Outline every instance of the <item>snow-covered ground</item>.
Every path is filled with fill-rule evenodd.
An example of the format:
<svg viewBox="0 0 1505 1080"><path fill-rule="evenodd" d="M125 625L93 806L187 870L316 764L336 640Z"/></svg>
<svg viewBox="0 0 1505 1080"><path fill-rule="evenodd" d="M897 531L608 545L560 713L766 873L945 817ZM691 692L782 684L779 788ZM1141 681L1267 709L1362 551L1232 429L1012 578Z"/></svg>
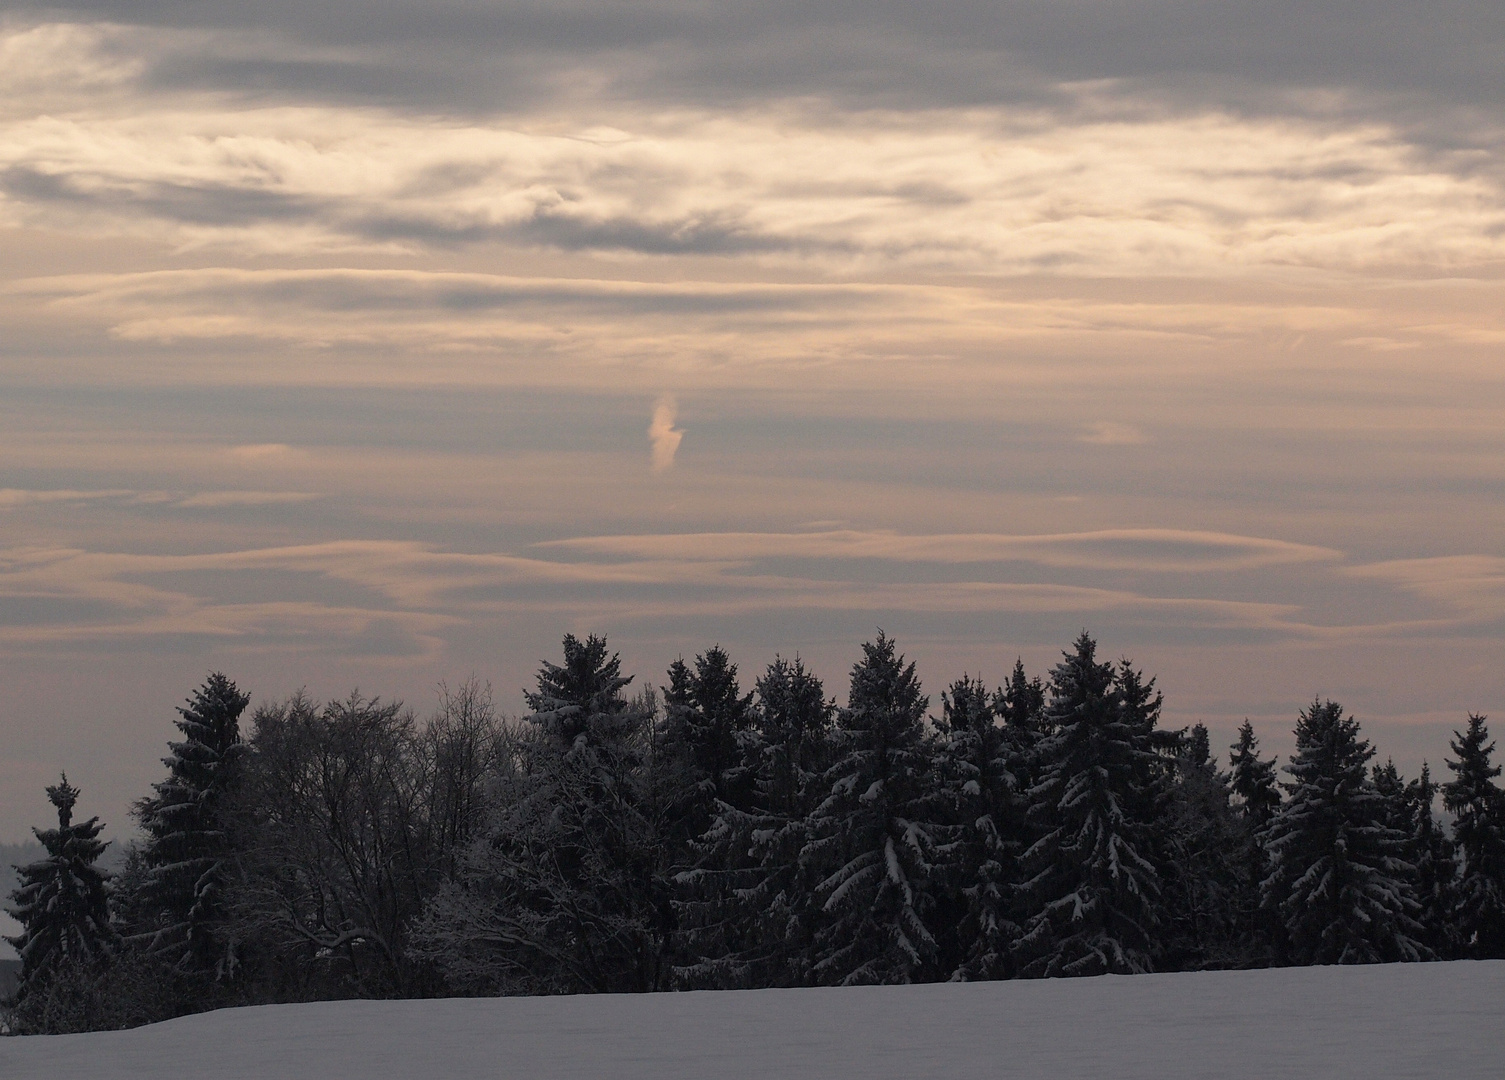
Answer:
<svg viewBox="0 0 1505 1080"><path fill-rule="evenodd" d="M126 1032L73 1036L0 1039L0 1076L8 1080L123 1080L140 1077L155 1080L396 1080L485 1078L624 1080L773 1080L784 1077L867 1080L998 1078L1147 1078L1238 1078L1499 1080L1505 1076L1505 962L1448 963L875 988L717 992L658 995L325 1003L226 1010Z"/></svg>

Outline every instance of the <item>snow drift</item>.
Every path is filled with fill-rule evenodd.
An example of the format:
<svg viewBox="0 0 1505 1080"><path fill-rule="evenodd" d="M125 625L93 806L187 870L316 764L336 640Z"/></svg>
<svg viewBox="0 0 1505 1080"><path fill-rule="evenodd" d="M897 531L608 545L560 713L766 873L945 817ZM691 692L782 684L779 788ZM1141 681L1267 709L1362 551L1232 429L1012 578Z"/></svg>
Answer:
<svg viewBox="0 0 1505 1080"><path fill-rule="evenodd" d="M1304 1078L1505 1078L1505 962L1454 962L914 986L577 997L334 1002L224 1010L125 1032L0 1039L0 1075L9 1080L126 1080L139 1077L154 1080L393 1080L426 1077L647 1080L815 1077L830 1080L1013 1078Z"/></svg>

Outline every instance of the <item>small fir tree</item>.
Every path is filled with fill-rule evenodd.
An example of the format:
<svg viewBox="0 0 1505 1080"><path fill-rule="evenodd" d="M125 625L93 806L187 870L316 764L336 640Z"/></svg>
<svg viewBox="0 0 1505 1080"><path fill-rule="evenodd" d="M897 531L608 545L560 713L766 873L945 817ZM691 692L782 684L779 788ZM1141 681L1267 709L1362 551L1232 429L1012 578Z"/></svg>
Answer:
<svg viewBox="0 0 1505 1080"><path fill-rule="evenodd" d="M1505 796L1494 781L1503 770L1490 762L1495 745L1490 739L1485 716L1470 713L1466 732L1455 732L1450 747L1457 760L1446 760L1455 778L1443 787L1444 806L1454 817L1453 837L1456 847L1459 870L1452 921L1459 937L1459 946L1464 956L1483 959L1505 959Z"/></svg>
<svg viewBox="0 0 1505 1080"><path fill-rule="evenodd" d="M103 827L97 817L76 823L71 819L80 791L69 784L64 773L58 785L47 787L46 794L58 813L58 828L32 831L48 853L45 859L16 868L20 884L9 896L12 906L5 910L23 927L19 935L4 938L16 950L21 962L17 1000L24 998L30 988L71 967L99 965L110 958L118 942L111 921L107 874L94 865L109 843L97 839Z"/></svg>
<svg viewBox="0 0 1505 1080"><path fill-rule="evenodd" d="M1255 829L1263 828L1279 807L1281 799L1277 784L1275 759L1261 759L1258 752L1259 742L1247 717L1240 728L1238 742L1230 746L1230 787L1243 815Z"/></svg>
<svg viewBox="0 0 1505 1080"><path fill-rule="evenodd" d="M170 957L180 968L229 975L235 961L233 946L215 939L225 918L224 895L233 852L224 816L228 798L239 778L244 751L238 721L249 700L224 674L215 672L178 711L176 725L185 739L169 743L170 755L162 759L168 770L167 777L153 786L153 794L137 802L133 812L146 836L141 851L147 870L140 906L150 911L151 923L137 932L153 950Z"/></svg>
<svg viewBox="0 0 1505 1080"><path fill-rule="evenodd" d="M876 641L863 644L864 657L852 670L848 706L839 714L834 763L825 774L830 793L810 816L811 837L801 857L810 865L832 868L816 888L824 916L817 932L818 959L812 974L823 984L904 983L924 980L934 973L938 945L926 920L934 904L937 821L933 820L930 748L923 722L928 700L922 695L914 666L897 653L894 641L880 632Z"/></svg>
<svg viewBox="0 0 1505 1080"><path fill-rule="evenodd" d="M1359 726L1336 702L1315 702L1299 716L1296 731L1297 748L1286 770L1294 779L1285 786L1289 797L1265 828L1262 839L1273 865L1261 888L1265 905L1279 920L1284 958L1294 964L1345 964L1418 960L1428 956L1416 917L1419 910L1410 881L1415 868L1403 858L1408 836L1386 823L1393 807L1366 775L1366 766L1375 753L1359 735Z"/></svg>

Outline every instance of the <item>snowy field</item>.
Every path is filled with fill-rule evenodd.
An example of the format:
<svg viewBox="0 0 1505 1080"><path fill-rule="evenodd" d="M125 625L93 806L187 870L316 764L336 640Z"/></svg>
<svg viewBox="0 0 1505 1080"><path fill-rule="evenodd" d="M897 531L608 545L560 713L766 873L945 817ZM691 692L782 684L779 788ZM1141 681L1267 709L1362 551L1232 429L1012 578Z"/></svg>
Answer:
<svg viewBox="0 0 1505 1080"><path fill-rule="evenodd" d="M1416 1077L1460 1080L1505 1078L1505 962L1451 963L873 988L690 993L661 995L325 1003L226 1010L127 1032L0 1039L0 1076L8 1080L170 1080L357 1080L496 1078L620 1080L770 1080L783 1077L866 1080L997 1078L1147 1078L1236 1078L1326 1080Z"/></svg>

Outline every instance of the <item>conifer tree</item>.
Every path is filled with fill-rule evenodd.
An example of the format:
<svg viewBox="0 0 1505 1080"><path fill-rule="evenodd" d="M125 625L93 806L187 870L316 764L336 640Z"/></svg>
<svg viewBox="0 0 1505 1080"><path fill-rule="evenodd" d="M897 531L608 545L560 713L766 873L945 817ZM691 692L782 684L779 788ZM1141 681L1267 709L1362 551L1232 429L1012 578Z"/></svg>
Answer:
<svg viewBox="0 0 1505 1080"><path fill-rule="evenodd" d="M140 905L152 913L152 924L137 931L153 951L160 951L182 968L228 975L235 962L234 948L216 940L216 932L225 919L224 895L233 852L224 817L227 799L239 778L244 752L238 721L249 700L224 674L215 671L193 694L175 722L184 737L181 742L169 742L168 776L153 786L153 794L136 802L133 812L146 836L141 852L147 869Z"/></svg>
<svg viewBox="0 0 1505 1080"><path fill-rule="evenodd" d="M753 864L746 886L734 891L740 915L756 933L727 956L725 985L740 986L810 985L815 959L814 935L820 913L815 891L822 876L818 867L801 861L800 855L810 837L807 816L822 799L821 778L829 764L831 727L838 708L825 698L823 685L798 656L791 662L777 656L755 686L757 735L746 744L756 755L751 808L742 817L740 830L746 835Z"/></svg>
<svg viewBox="0 0 1505 1080"><path fill-rule="evenodd" d="M1034 786L1035 747L1045 733L1045 690L1040 677L1028 678L1021 658L1017 658L1008 683L996 690L992 700L993 712L1002 723L1010 745L1016 788L1021 795Z"/></svg>
<svg viewBox="0 0 1505 1080"><path fill-rule="evenodd" d="M1395 765L1393 759L1388 759L1385 765L1374 765L1371 769L1371 782L1384 804L1384 823L1389 827L1409 837L1413 826L1412 805L1407 795L1407 784Z"/></svg>
<svg viewBox="0 0 1505 1080"><path fill-rule="evenodd" d="M1429 954L1420 939L1419 908L1409 879L1415 868L1402 858L1408 837L1386 823L1392 808L1366 775L1366 765L1375 753L1359 735L1359 726L1336 702L1315 702L1299 715L1296 731L1297 748L1286 770L1294 779L1284 786L1290 796L1264 829L1264 845L1273 865L1262 886L1263 903L1279 920L1284 958L1294 964L1373 963L1423 959Z"/></svg>
<svg viewBox="0 0 1505 1080"><path fill-rule="evenodd" d="M752 724L751 694L741 694L736 666L718 645L695 659L693 670L680 659L669 670L670 682L665 694L666 715L655 750L670 791L666 826L677 869L678 974L685 986L710 988L736 984L733 957L744 953L756 943L757 924L746 917L740 895L756 877L751 835L754 820L751 799L759 752Z"/></svg>
<svg viewBox="0 0 1505 1080"><path fill-rule="evenodd" d="M1501 774L1501 766L1490 764L1495 745L1490 739L1485 716L1470 713L1466 732L1455 732L1450 747L1457 759L1446 761L1455 778L1443 788L1445 808L1455 816L1453 831L1459 870L1453 920L1464 956L1483 959L1505 958L1505 796L1493 780Z"/></svg>
<svg viewBox="0 0 1505 1080"><path fill-rule="evenodd" d="M71 965L94 965L110 959L118 940L111 923L107 875L94 864L109 844L97 839L103 827L97 817L76 823L71 819L80 791L68 783L65 773L58 784L45 789L59 816L57 829L33 829L48 857L17 869L20 884L9 896L12 906L5 910L22 926L21 934L4 938L17 952L22 964L17 999L25 996L29 987Z"/></svg>
<svg viewBox="0 0 1505 1080"><path fill-rule="evenodd" d="M1406 794L1412 831L1408 857L1415 867L1414 884L1420 909L1418 920L1423 928L1423 941L1434 954L1443 959L1452 958L1458 950L1452 919L1456 901L1454 884L1456 867L1453 844L1434 817L1434 804L1437 790L1431 779L1428 763L1423 762L1420 778L1407 784Z"/></svg>
<svg viewBox="0 0 1505 1080"><path fill-rule="evenodd" d="M1031 819L1041 835L1023 856L1030 876L1023 886L1031 910L1019 947L1026 977L1146 972L1153 968L1154 928L1159 919L1160 876L1150 856L1160 760L1153 741L1159 704L1151 682L1124 677L1125 669L1096 661L1096 642L1084 631L1052 672L1051 697L1043 718L1048 732L1038 745L1040 778L1029 794Z"/></svg>
<svg viewBox="0 0 1505 1080"><path fill-rule="evenodd" d="M839 713L834 763L824 776L831 792L810 816L811 837L801 856L808 864L833 868L816 887L824 915L816 936L819 956L811 971L824 984L903 983L923 980L933 974L938 948L926 919L934 903L937 822L933 820L930 785L931 756L923 719L929 700L922 695L914 666L897 653L894 641L880 632L876 641L863 644L864 657L852 670L848 706Z"/></svg>
<svg viewBox="0 0 1505 1080"><path fill-rule="evenodd" d="M535 692L527 693L530 727L519 746L519 768L511 784L498 788L494 816L465 859L455 880L442 887L413 931L413 955L439 965L453 986L476 990L531 993L644 991L668 989L670 972L668 946L673 920L662 815L643 769L652 717L622 694L631 679L620 674L620 658L608 654L605 639L592 635L583 642L566 635L563 664L543 663Z"/></svg>
<svg viewBox="0 0 1505 1080"><path fill-rule="evenodd" d="M1276 778L1276 760L1260 758L1259 741L1247 717L1238 731L1238 741L1230 746L1230 766L1229 785L1241 824L1237 838L1238 890L1234 900L1234 920L1244 951L1243 966L1270 962L1272 945L1278 936L1278 920L1262 903L1262 884L1270 870L1263 843L1265 826L1280 807L1281 797Z"/></svg>
<svg viewBox="0 0 1505 1080"><path fill-rule="evenodd" d="M949 846L947 886L940 900L936 925L956 928L942 940L943 969L954 979L978 980L1010 977L1012 973L1011 947L1021 931L1015 919L1018 856L1021 850L1023 802L1016 775L1019 755L1011 731L998 723L995 704L1008 701L1004 690L990 696L979 679L961 678L942 694L942 732L938 758L941 802L954 824L955 837Z"/></svg>
<svg viewBox="0 0 1505 1080"><path fill-rule="evenodd" d="M1219 771L1211 755L1209 734L1203 723L1194 724L1176 759L1176 775L1166 812L1156 823L1169 854L1163 867L1164 943L1166 966L1178 969L1219 968L1244 965L1247 958L1247 943L1241 939L1245 928L1239 917L1243 881L1241 851L1247 828L1230 803L1229 776Z"/></svg>
<svg viewBox="0 0 1505 1080"><path fill-rule="evenodd" d="M1274 758L1266 760L1258 757L1259 742L1247 717L1239 729L1239 741L1231 745L1230 784L1232 792L1238 801L1244 816L1255 829L1262 828L1279 807L1281 799L1276 780L1276 762Z"/></svg>
<svg viewBox="0 0 1505 1080"><path fill-rule="evenodd" d="M665 716L655 751L673 773L676 786L674 811L684 837L690 841L702 836L711 825L723 803L744 810L751 790L756 751L749 751L747 736L753 730L752 694L741 694L737 667L719 645L696 657L693 670L680 658L668 669L669 684L664 693Z"/></svg>
<svg viewBox="0 0 1505 1080"><path fill-rule="evenodd" d="M576 752L587 757L597 750L617 744L637 732L642 720L631 708L622 692L633 680L620 674L620 659L615 653L608 658L605 638L590 634L583 643L571 633L563 637L564 664L558 665L544 660L537 676L537 689L524 695L531 712L527 719L545 734L549 742L560 752Z"/></svg>

